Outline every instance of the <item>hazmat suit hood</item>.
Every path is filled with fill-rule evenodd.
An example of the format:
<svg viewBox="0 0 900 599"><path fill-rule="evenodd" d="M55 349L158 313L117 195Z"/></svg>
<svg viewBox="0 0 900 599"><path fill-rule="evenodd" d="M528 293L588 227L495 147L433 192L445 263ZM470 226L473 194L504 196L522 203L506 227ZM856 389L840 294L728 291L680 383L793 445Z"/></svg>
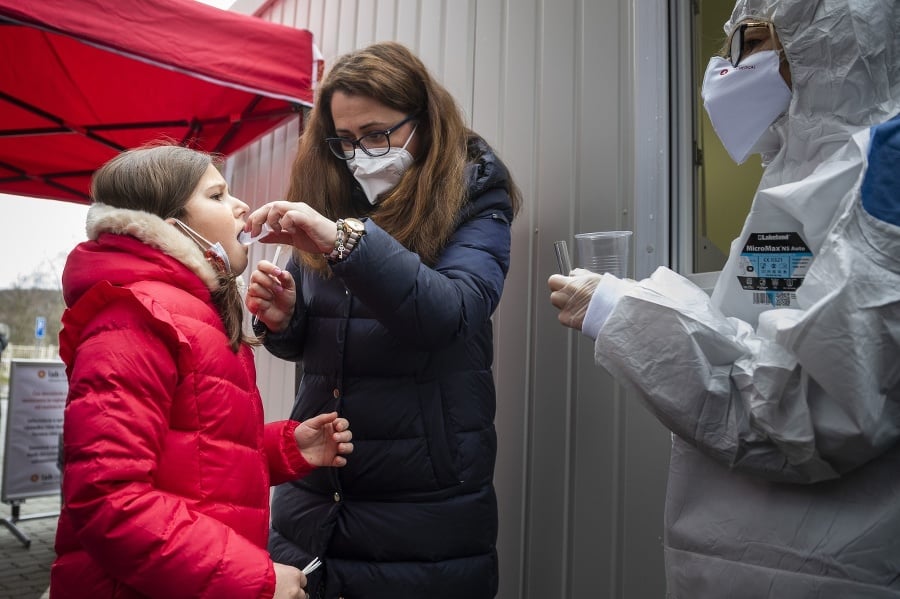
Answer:
<svg viewBox="0 0 900 599"><path fill-rule="evenodd" d="M741 21L765 19L773 23L790 67L792 79L792 98L786 118L782 117L772 126L782 141L778 154L763 157L769 165L761 187L798 180L808 175L815 166L845 144L854 133L886 120L900 112L900 10L896 9L897 0L739 0L724 28L728 36Z"/></svg>

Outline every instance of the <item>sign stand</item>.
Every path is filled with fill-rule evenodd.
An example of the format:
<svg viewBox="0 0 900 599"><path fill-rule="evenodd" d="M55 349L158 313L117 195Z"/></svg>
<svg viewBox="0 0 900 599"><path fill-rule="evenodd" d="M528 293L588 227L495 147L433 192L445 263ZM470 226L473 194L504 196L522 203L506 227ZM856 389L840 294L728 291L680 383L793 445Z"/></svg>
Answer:
<svg viewBox="0 0 900 599"><path fill-rule="evenodd" d="M59 515L58 511L33 514L22 516L20 514L20 505L25 500L10 500L12 513L10 518L0 518L0 522L21 542L26 549L30 548L31 540L16 524L21 521L51 517L55 517Z"/></svg>
<svg viewBox="0 0 900 599"><path fill-rule="evenodd" d="M28 498L53 495L61 491L61 469L59 463L59 451L65 403L68 392L68 384L63 363L59 361L25 360L13 359L10 364L9 392L3 458L2 489L0 501L11 504L12 512L10 518L0 518L1 522L26 548L30 548L31 540L16 524L21 521L57 516L60 512L21 515L20 505Z"/></svg>

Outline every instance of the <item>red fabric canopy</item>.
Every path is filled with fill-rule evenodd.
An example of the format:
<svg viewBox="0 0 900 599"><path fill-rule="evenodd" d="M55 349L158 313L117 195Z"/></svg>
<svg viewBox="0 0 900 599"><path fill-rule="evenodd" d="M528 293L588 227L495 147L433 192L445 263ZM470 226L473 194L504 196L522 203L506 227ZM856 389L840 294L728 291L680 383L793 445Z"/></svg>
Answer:
<svg viewBox="0 0 900 599"><path fill-rule="evenodd" d="M136 2L117 0L0 0L0 192L86 203L92 171L122 150L165 137L183 144L228 155L262 135L313 102L314 55L312 33L208 6L193 0L157 0Z"/></svg>

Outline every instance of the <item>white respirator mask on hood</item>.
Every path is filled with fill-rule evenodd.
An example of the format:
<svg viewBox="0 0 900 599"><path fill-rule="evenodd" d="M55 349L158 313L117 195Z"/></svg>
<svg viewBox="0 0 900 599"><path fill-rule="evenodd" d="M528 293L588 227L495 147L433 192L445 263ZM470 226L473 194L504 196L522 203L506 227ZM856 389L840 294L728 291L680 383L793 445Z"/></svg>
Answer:
<svg viewBox="0 0 900 599"><path fill-rule="evenodd" d="M406 149L416 131L417 125L413 129L404 145L400 148L391 147L386 154L375 157L369 155L362 151L357 151L352 159L347 160L347 165L354 177L358 181L370 204L375 205L379 200L379 196L393 189L399 183L407 169L413 164L414 158Z"/></svg>
<svg viewBox="0 0 900 599"><path fill-rule="evenodd" d="M736 164L742 164L752 152L759 151L757 145L768 129L788 108L791 98L791 91L780 74L780 58L778 52L773 50L755 53L747 57L735 68L727 58L715 57L711 59L705 72L701 94L707 112L717 135Z"/></svg>

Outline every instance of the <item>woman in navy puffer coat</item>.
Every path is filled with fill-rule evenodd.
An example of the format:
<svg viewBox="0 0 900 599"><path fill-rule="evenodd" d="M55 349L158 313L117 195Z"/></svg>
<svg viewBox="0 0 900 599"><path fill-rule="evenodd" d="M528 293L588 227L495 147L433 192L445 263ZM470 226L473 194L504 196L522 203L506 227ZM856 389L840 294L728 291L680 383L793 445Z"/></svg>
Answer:
<svg viewBox="0 0 900 599"><path fill-rule="evenodd" d="M267 241L289 242L300 249L284 273L265 261L251 277L247 305L268 328L264 344L276 356L302 363L303 375L292 418L333 410L354 422L354 459L340 472L318 472L275 489L270 550L277 561L300 565L319 554L325 565L309 577L311 598L494 598L498 587L496 499L492 482L496 448L491 315L499 303L510 258L510 226L520 198L505 166L482 139L465 128L451 96L430 78L421 63L401 45L385 42L341 58L323 83L295 162L289 200L264 206L248 217L248 229L257 233L265 222L276 231Z"/></svg>

